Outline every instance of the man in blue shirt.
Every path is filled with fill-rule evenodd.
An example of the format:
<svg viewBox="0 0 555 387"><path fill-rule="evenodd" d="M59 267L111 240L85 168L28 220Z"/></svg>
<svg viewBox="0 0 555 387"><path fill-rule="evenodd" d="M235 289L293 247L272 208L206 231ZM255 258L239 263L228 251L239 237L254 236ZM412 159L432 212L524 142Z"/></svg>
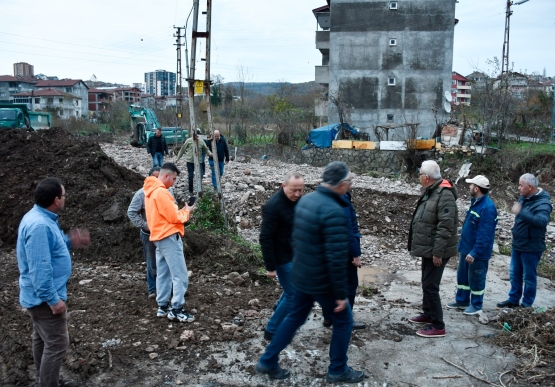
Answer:
<svg viewBox="0 0 555 387"><path fill-rule="evenodd" d="M471 203L464 222L458 248L460 255L457 277L458 289L456 295L455 302L448 304L446 308L457 309L464 309L464 314L469 315L481 314L482 310L488 264L492 253L497 221L497 209L488 194L490 187L489 180L484 176L478 175L471 179L465 179L470 185Z"/></svg>
<svg viewBox="0 0 555 387"><path fill-rule="evenodd" d="M23 218L18 229L17 252L18 265L20 273L19 283L20 289L20 303L28 312L33 322L32 346L34 361L37 372L37 387L57 387L65 383L59 379L61 365L69 343L67 324L67 290L66 285L71 275L72 265L69 249L88 246L90 242L88 230L72 229L67 236L60 228L58 222L58 214L65 208L66 192L60 180L56 178L46 178L39 183L35 190L35 205Z"/></svg>

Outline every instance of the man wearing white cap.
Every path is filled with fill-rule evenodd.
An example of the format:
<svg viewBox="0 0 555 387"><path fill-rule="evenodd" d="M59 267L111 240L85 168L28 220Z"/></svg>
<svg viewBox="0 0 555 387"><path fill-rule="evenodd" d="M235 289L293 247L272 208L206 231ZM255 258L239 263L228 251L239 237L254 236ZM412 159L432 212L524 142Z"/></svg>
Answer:
<svg viewBox="0 0 555 387"><path fill-rule="evenodd" d="M456 295L455 302L448 304L447 307L453 309L464 309L464 315L474 315L482 313L482 308L488 265L492 252L497 222L497 208L488 195L490 186L489 181L485 176L478 175L471 179L465 179L470 186L471 203L464 222L458 248L460 256L457 274L458 289Z"/></svg>

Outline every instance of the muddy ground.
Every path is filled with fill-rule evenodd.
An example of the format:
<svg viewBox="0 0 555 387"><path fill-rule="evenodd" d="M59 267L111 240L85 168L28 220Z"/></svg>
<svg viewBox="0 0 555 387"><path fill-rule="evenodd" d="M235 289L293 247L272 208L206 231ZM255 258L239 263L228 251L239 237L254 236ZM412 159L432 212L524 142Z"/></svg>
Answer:
<svg viewBox="0 0 555 387"><path fill-rule="evenodd" d="M17 263L13 248L20 218L32 205L34 186L45 176L58 176L64 181L68 198L59 222L64 230L76 226L87 227L91 232L92 246L88 249L73 252L74 270L68 286L71 344L64 363L63 374L83 386L151 386L184 385L217 386L267 385L267 379L253 374L252 367L265 345L262 332L280 290L275 281L266 280L257 254L246 246L212 233L187 231L184 239L187 267L192 272L186 307L197 317L194 323L182 324L155 317L156 303L146 297L145 268L137 230L128 222L125 213L134 191L140 187L150 163L145 150L131 148L121 143L99 145L93 141L73 138L60 129L44 132L0 131L0 158L7 161L1 175L5 190L0 199L0 263L4 269L0 273L0 324L0 382L7 386L29 386L34 380L30 341L31 323L18 302ZM510 369L519 362L508 350L502 350L482 335L500 331L495 324L483 326L470 317L458 324L460 317L448 311L448 331L453 333L444 340L432 342L417 338L407 318L418 311L421 295L418 281L419 263L405 252L407 226L420 188L412 182L383 180L360 175L352 192L363 236L363 259L365 266L355 310L356 318L368 323L368 329L353 334L350 356L352 365L366 370L369 376L365 385L464 386L482 383L442 362L440 354L452 358L458 356L457 364L484 364L490 379ZM292 168L303 170L309 191L317 184L321 169L304 166L291 166L278 161L262 162L245 158L227 165L224 179L229 217L245 238L256 242L262 205L279 186L280 179ZM284 365L292 367L293 376L290 380L272 385L326 385L325 378L330 331L322 328L320 311L316 310L282 357ZM499 256L500 265L495 265L495 295L501 298L508 283L498 278L507 273L507 257ZM443 299L452 295L456 262L450 262L444 281ZM468 346L478 352L472 361L459 357ZM513 219L504 213L505 222L498 232L498 243ZM178 197L183 198L186 175L177 184ZM539 303L553 307L552 297L541 297ZM544 279L545 294L553 294L551 282ZM493 314L495 299L489 299L486 306Z"/></svg>

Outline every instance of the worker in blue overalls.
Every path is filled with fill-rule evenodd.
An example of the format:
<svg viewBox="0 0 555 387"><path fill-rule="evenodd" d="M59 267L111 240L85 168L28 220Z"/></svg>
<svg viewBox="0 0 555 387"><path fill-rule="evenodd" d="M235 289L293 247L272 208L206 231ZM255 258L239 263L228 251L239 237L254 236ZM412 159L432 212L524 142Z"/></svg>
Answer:
<svg viewBox="0 0 555 387"><path fill-rule="evenodd" d="M488 194L490 187L489 180L484 176L478 175L472 179L465 179L470 185L471 203L464 222L458 248L460 255L459 264L457 272L457 281L458 285L455 302L448 304L446 308L457 309L464 309L464 315L476 315L482 313L482 308L489 261L492 254L496 227L498 218L496 206L490 198Z"/></svg>

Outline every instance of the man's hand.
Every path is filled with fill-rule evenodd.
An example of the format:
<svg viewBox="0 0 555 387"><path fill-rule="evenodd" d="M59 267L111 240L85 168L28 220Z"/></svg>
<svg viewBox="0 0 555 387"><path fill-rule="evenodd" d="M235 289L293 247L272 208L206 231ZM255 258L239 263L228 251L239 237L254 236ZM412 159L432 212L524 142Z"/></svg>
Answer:
<svg viewBox="0 0 555 387"><path fill-rule="evenodd" d="M75 228L71 230L70 229L68 236L71 242L72 248L79 248L86 247L90 245L90 235L88 229L83 229Z"/></svg>
<svg viewBox="0 0 555 387"><path fill-rule="evenodd" d="M474 257L473 257L469 254L468 254L465 259L467 263L472 264L474 261Z"/></svg>
<svg viewBox="0 0 555 387"><path fill-rule="evenodd" d="M342 300L336 300L336 308L334 308L334 312L337 313L342 311L346 308L348 304L348 300L346 299Z"/></svg>
<svg viewBox="0 0 555 387"><path fill-rule="evenodd" d="M275 278L277 277L277 273L274 269L274 271L267 271L266 275L271 278Z"/></svg>
<svg viewBox="0 0 555 387"><path fill-rule="evenodd" d="M189 213L193 213L196 207L194 206L196 205L190 206L189 205L185 203L184 207Z"/></svg>
<svg viewBox="0 0 555 387"><path fill-rule="evenodd" d="M519 202L515 202L512 208L511 212L516 215L518 215L520 212L522 208L522 206Z"/></svg>
<svg viewBox="0 0 555 387"><path fill-rule="evenodd" d="M359 268L361 267L361 262L360 255L359 257L353 258L352 263L355 266Z"/></svg>
<svg viewBox="0 0 555 387"><path fill-rule="evenodd" d="M442 258L434 256L433 257L433 262L434 266L439 267L442 265Z"/></svg>
<svg viewBox="0 0 555 387"><path fill-rule="evenodd" d="M67 309L65 302L63 300L59 300L55 305L51 305L50 307L54 315L56 315L64 313Z"/></svg>

